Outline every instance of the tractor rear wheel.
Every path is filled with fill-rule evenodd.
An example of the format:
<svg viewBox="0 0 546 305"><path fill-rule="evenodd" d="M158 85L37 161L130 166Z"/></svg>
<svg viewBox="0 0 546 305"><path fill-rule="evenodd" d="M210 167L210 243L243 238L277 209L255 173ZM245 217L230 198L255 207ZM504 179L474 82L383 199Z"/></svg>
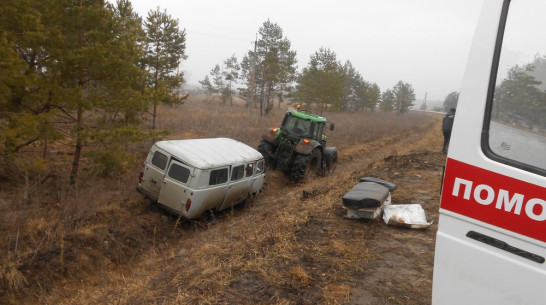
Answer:
<svg viewBox="0 0 546 305"><path fill-rule="evenodd" d="M316 148L311 153L306 155L298 154L294 162L295 170L293 178L298 181L307 181L315 178L316 175L320 173L321 167L322 157L322 153L320 149Z"/></svg>

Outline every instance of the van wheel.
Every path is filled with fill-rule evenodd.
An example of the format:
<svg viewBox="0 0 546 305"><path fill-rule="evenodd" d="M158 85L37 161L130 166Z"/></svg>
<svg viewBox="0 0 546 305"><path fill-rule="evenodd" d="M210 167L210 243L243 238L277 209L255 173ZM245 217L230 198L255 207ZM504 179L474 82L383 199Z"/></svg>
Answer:
<svg viewBox="0 0 546 305"><path fill-rule="evenodd" d="M297 155L294 163L295 169L293 177L295 181L307 181L315 178L319 174L321 166L322 156L320 149L316 148L311 153L307 155L303 155L299 154Z"/></svg>

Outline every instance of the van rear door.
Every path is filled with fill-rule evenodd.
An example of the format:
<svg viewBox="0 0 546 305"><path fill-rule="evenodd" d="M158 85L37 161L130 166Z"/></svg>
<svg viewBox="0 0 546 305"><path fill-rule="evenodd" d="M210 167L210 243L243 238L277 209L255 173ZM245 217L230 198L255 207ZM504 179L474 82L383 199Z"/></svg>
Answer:
<svg viewBox="0 0 546 305"><path fill-rule="evenodd" d="M159 195L158 202L168 208L180 213L184 210L187 196L188 188L192 175L194 169L175 160L173 160L169 166L167 173L162 182L162 186Z"/></svg>
<svg viewBox="0 0 546 305"><path fill-rule="evenodd" d="M139 185L141 189L145 192L147 198L151 199L153 201L157 201L160 191L165 174L169 161L169 155L154 145L150 151L147 159L144 165L142 172L142 180Z"/></svg>

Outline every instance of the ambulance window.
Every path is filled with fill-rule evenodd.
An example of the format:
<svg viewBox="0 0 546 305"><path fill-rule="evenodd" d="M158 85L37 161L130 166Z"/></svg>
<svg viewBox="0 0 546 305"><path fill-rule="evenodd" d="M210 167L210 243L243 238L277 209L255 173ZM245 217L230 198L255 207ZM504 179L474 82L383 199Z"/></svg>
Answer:
<svg viewBox="0 0 546 305"><path fill-rule="evenodd" d="M240 180L244 175L244 165L239 165L241 166L237 166L232 169L231 181L233 181Z"/></svg>
<svg viewBox="0 0 546 305"><path fill-rule="evenodd" d="M253 175L253 171L254 167L253 163L248 163L245 168L246 176L247 177L251 177Z"/></svg>
<svg viewBox="0 0 546 305"><path fill-rule="evenodd" d="M209 185L214 185L221 184L227 182L228 178L228 169L226 168L221 168L223 169L212 170L210 174Z"/></svg>
<svg viewBox="0 0 546 305"><path fill-rule="evenodd" d="M489 132L488 145L491 156L498 159L502 162L524 169L536 172L542 172L546 167L546 160L544 156L546 152L546 40L543 34L546 27L546 19L543 15L546 10L546 1L537 0L511 1L510 7L508 11L498 65L497 75L490 110Z"/></svg>
<svg viewBox="0 0 546 305"><path fill-rule="evenodd" d="M158 151L155 151L153 156L152 159L152 164L159 168L163 170L165 169L167 164L168 158L167 156Z"/></svg>
<svg viewBox="0 0 546 305"><path fill-rule="evenodd" d="M183 183L187 183L190 174L190 170L178 164L174 163L173 162L168 172L168 176L174 179Z"/></svg>

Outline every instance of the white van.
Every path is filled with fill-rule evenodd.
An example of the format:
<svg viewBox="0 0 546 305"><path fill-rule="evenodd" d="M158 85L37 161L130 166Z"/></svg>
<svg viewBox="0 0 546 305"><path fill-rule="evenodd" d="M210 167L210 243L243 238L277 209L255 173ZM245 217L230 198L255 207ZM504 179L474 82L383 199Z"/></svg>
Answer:
<svg viewBox="0 0 546 305"><path fill-rule="evenodd" d="M137 187L138 191L148 199L159 204L175 214L179 214L188 219L199 217L204 212L210 210L223 210L244 201L251 195L255 195L261 191L265 177L263 156L255 149L241 142L227 138L210 138L206 139L197 139L162 141L157 142L152 146L144 163Z"/></svg>
<svg viewBox="0 0 546 305"><path fill-rule="evenodd" d="M546 47L546 39L544 35L546 28L546 0L485 0L473 42L458 102L444 176L435 253L432 299L432 304L546 304Z"/></svg>

